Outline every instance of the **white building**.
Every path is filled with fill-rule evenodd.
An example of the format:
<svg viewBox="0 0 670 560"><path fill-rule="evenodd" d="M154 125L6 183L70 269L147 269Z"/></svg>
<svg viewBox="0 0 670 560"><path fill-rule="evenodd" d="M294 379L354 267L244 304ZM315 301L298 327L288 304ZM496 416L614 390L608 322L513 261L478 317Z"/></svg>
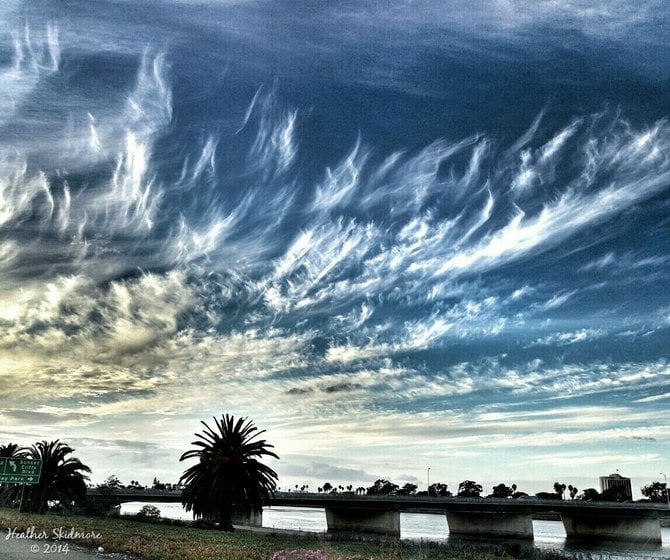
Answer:
<svg viewBox="0 0 670 560"><path fill-rule="evenodd" d="M631 479L620 475L619 473L615 473L608 476L600 476L600 483L601 493L607 494L609 498L615 501L621 501L632 500L632 492Z"/></svg>

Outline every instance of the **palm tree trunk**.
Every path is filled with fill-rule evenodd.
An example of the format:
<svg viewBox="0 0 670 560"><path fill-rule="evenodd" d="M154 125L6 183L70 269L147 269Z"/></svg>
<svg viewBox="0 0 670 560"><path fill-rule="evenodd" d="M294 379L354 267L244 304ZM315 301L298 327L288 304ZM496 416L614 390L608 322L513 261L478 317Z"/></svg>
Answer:
<svg viewBox="0 0 670 560"><path fill-rule="evenodd" d="M233 532L234 530L232 518L232 508L230 505L226 504L219 513L219 530L229 532Z"/></svg>

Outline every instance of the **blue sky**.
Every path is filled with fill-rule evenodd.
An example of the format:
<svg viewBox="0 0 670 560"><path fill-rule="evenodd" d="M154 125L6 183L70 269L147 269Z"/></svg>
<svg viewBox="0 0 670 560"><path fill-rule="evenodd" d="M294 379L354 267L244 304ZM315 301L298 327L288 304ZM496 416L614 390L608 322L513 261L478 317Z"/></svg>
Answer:
<svg viewBox="0 0 670 560"><path fill-rule="evenodd" d="M639 487L668 470L669 432L670 239L668 225L670 162L668 8L665 3L489 1L472 6L470 2L263 2L47 3L10 2L0 21L0 382L0 440L23 443L60 438L73 445L98 482L113 473L125 481L177 480L184 467L177 462L203 420L224 413L251 417L277 447L280 484L371 483L379 477L425 484L426 473L454 488L467 477L488 485L517 482L523 491L549 490L554 480L597 488L597 477L619 470Z"/></svg>

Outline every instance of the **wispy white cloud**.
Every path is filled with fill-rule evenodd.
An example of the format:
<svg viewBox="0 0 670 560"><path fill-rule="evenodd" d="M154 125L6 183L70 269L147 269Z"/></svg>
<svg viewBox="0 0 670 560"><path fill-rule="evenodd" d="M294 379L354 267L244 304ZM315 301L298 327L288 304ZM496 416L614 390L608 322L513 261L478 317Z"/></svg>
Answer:
<svg viewBox="0 0 670 560"><path fill-rule="evenodd" d="M255 108L259 106L259 117L257 134L250 151L250 165L256 169L262 170L265 178L281 175L289 169L293 162L297 152L295 133L296 120L298 115L296 111L288 111L278 117L275 104L275 95L271 92L264 96L258 90L248 110L245 120L245 126Z"/></svg>
<svg viewBox="0 0 670 560"><path fill-rule="evenodd" d="M608 252L601 257L590 262L580 268L580 272L584 272L589 273L595 270L614 270L621 273L629 273L632 269L651 268L658 268L663 266L668 261L668 257L664 255L660 255L643 257L637 257L630 253L617 255L613 252Z"/></svg>
<svg viewBox="0 0 670 560"><path fill-rule="evenodd" d="M323 211L327 212L336 209L340 206L345 206L351 203L352 196L360 189L359 182L359 174L365 163L368 154L361 153L360 138L349 155L335 169L326 169L326 177L322 184L316 186L314 197L311 206L312 210L318 212Z"/></svg>
<svg viewBox="0 0 670 560"><path fill-rule="evenodd" d="M561 346L584 342L603 337L607 335L607 331L600 329L582 329L572 332L562 332L556 333L537 339L533 344L546 345L552 345Z"/></svg>
<svg viewBox="0 0 670 560"><path fill-rule="evenodd" d="M0 123L4 123L13 116L20 106L23 98L33 91L42 76L49 75L57 71L60 63L60 47L58 27L52 24L48 24L42 29L32 29L24 23L23 29L12 29L11 34L13 41L13 52L11 63L3 66L0 70Z"/></svg>

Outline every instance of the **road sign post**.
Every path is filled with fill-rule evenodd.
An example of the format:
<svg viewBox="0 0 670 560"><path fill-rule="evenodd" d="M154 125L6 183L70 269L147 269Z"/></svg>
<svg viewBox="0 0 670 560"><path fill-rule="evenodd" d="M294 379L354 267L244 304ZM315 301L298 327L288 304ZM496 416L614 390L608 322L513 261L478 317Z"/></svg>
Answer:
<svg viewBox="0 0 670 560"><path fill-rule="evenodd" d="M22 484L21 499L20 497L19 508L19 513L22 513L23 504L24 498L25 488L25 484Z"/></svg>
<svg viewBox="0 0 670 560"><path fill-rule="evenodd" d="M42 461L40 460L12 457L0 457L0 482L14 484L37 484L40 478Z"/></svg>

